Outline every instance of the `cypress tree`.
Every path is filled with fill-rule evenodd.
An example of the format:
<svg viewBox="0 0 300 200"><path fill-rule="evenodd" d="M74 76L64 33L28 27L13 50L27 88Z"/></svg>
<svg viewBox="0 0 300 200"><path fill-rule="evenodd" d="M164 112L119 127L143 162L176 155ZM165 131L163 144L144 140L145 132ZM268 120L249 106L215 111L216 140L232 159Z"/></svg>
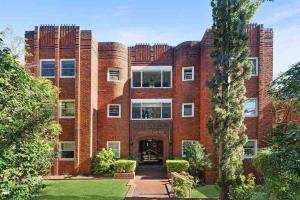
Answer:
<svg viewBox="0 0 300 200"><path fill-rule="evenodd" d="M214 45L215 49L211 56L214 59L215 71L214 77L208 82L208 86L212 94L211 100L212 108L212 114L207 125L209 131L212 136L218 165L217 166L219 175L218 184L221 188L220 195L222 200L229 200L229 187L235 183L242 172L243 145L247 142L247 138L243 133L246 129L244 123L244 117L245 85L244 87L245 80L249 79L251 72L251 64L246 60L249 55L248 38L246 30L255 12L264 0L211 0L213 20L212 30L214 38Z"/></svg>

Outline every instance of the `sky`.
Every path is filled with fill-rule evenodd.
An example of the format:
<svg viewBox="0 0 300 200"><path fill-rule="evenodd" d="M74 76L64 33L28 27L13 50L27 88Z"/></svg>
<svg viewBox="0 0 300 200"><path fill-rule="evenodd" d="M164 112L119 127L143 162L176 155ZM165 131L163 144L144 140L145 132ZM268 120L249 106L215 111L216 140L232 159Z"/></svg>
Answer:
<svg viewBox="0 0 300 200"><path fill-rule="evenodd" d="M23 36L26 30L33 30L35 26L43 24L74 24L78 25L83 29L92 30L98 41L116 41L121 42L127 45L132 45L136 43L167 43L171 45L176 45L184 41L191 40L201 40L205 30L211 27L212 23L210 0L38 0L1 0L0 15L0 31L7 27L12 28L17 35ZM273 76L276 77L279 73L288 70L291 65L300 61L300 0L274 0L274 2L267 2L259 8L253 20L254 23L263 24L267 28L273 28L274 34L274 61Z"/></svg>

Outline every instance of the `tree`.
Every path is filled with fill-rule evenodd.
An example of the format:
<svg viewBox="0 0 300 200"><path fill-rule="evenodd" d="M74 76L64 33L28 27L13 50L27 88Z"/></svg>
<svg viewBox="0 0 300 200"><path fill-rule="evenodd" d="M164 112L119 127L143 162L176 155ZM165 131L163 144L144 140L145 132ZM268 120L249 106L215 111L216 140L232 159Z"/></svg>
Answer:
<svg viewBox="0 0 300 200"><path fill-rule="evenodd" d="M48 174L54 154L54 143L60 131L60 127L53 118L55 103L57 96L57 90L50 81L32 76L25 68L20 66L13 55L10 49L6 48L0 37L0 199L12 199L17 200L29 199L42 187L42 176Z"/></svg>
<svg viewBox="0 0 300 200"><path fill-rule="evenodd" d="M246 29L257 8L259 7L263 0L254 1L250 0L212 0L211 4L213 11L213 23L212 30L214 38L214 45L215 49L211 56L214 60L215 68L215 73L213 78L208 82L208 86L212 94L211 100L212 108L212 115L209 120L207 126L209 131L212 136L216 154L218 161L218 166L219 178L218 183L221 189L221 199L229 199L228 193L230 184L232 186L242 171L242 166L243 146L248 139L243 133L245 127L243 123L244 119L244 111L245 91L244 82L250 77L251 65L246 59L249 55L248 42L248 37Z"/></svg>

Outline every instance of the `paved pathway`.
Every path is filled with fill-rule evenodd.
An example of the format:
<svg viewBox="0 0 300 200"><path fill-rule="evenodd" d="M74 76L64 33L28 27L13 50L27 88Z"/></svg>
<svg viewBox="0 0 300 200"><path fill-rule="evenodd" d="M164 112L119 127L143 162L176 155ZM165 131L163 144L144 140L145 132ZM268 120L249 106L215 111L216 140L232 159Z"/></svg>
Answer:
<svg viewBox="0 0 300 200"><path fill-rule="evenodd" d="M166 184L170 183L169 182L166 173L163 168L162 166L142 166L136 171L136 175L135 180L132 180L128 183L132 186L130 191L128 192L126 200L127 199L163 199L169 198Z"/></svg>

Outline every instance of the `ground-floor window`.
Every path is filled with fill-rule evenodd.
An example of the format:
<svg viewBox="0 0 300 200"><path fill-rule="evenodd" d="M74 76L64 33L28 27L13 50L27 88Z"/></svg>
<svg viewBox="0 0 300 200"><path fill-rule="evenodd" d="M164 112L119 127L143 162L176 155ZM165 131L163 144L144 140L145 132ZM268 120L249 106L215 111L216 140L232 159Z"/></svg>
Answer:
<svg viewBox="0 0 300 200"><path fill-rule="evenodd" d="M257 140L255 139L249 139L247 143L244 146L244 158L247 159L251 158L255 158L257 154Z"/></svg>
<svg viewBox="0 0 300 200"><path fill-rule="evenodd" d="M188 144L192 143L196 143L198 141L196 140L182 140L182 157L185 158L186 156L186 148Z"/></svg>
<svg viewBox="0 0 300 200"><path fill-rule="evenodd" d="M114 153L116 158L120 158L120 141L107 141L107 148L111 148Z"/></svg>
<svg viewBox="0 0 300 200"><path fill-rule="evenodd" d="M59 143L59 156L60 160L73 160L74 158L74 141L63 141Z"/></svg>

